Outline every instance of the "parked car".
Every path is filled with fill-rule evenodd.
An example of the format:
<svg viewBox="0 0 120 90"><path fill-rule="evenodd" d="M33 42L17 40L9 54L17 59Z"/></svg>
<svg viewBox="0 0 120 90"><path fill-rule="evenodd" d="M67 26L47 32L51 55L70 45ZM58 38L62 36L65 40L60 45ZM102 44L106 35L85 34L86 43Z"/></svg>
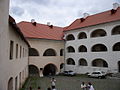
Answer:
<svg viewBox="0 0 120 90"><path fill-rule="evenodd" d="M68 71L64 71L64 75L67 76L75 76L76 74L74 71L70 70Z"/></svg>
<svg viewBox="0 0 120 90"><path fill-rule="evenodd" d="M105 72L99 71L94 71L90 73L89 72L88 77L89 77L102 78L106 78L106 76Z"/></svg>

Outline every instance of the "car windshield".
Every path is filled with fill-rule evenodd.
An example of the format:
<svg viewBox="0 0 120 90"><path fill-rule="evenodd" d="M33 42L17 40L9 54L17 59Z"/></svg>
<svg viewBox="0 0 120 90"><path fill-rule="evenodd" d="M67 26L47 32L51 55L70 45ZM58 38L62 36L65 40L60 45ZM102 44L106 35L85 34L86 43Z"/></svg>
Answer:
<svg viewBox="0 0 120 90"><path fill-rule="evenodd" d="M100 74L100 72L94 72L91 74Z"/></svg>

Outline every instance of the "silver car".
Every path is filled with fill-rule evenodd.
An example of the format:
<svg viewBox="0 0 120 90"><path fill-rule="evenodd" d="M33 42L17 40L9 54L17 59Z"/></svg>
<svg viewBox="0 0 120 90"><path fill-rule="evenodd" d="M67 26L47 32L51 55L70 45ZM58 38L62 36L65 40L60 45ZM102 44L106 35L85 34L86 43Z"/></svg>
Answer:
<svg viewBox="0 0 120 90"><path fill-rule="evenodd" d="M94 71L90 73L89 72L88 77L92 77L101 78L106 78L106 74L104 72L100 71Z"/></svg>

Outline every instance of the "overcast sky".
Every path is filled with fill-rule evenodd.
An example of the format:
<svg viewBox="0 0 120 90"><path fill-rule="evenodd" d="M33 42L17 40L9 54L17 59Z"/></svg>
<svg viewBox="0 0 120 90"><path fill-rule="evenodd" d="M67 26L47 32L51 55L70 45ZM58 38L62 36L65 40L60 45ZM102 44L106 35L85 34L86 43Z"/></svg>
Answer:
<svg viewBox="0 0 120 90"><path fill-rule="evenodd" d="M47 22L52 22L50 23L56 26L63 26L61 27L67 26L72 23L75 19L83 17L83 13L89 13L91 15L97 13L104 12L102 11L110 10L112 8L112 4L116 2L120 4L120 0L10 0L10 9L9 11L11 16L14 17L17 23L21 21L31 21L31 19L35 19L36 22L44 24L47 24Z"/></svg>

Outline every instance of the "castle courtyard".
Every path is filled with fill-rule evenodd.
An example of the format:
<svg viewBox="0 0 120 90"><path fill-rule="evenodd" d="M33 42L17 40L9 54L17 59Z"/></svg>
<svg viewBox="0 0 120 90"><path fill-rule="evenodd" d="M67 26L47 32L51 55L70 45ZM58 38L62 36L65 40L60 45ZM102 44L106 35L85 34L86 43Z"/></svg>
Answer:
<svg viewBox="0 0 120 90"><path fill-rule="evenodd" d="M120 82L120 79L113 78L101 79L93 78L89 78L85 76L75 76L71 77L67 76L55 76L56 82L56 89L59 90L82 90L80 87L81 82L85 81L84 82L86 83L91 82L93 85L95 89L96 90L120 90L120 84L119 86ZM44 78L36 77L32 77L28 79L24 87L25 88L20 90L30 90L28 89L31 85L32 89L33 90L38 90L37 87L40 86L41 88L41 90L47 90L47 88L51 86L50 80L52 79L49 77L42 77Z"/></svg>

